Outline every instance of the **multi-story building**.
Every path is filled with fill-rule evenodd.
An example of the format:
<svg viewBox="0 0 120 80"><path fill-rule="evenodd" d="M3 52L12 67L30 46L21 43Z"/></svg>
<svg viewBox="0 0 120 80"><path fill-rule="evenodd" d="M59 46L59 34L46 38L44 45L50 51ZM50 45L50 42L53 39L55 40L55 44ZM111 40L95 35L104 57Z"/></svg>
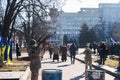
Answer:
<svg viewBox="0 0 120 80"><path fill-rule="evenodd" d="M57 20L56 25L57 23L56 29L57 34L56 32L56 34L57 38L56 36L57 43L63 44L63 37L65 34L69 36L69 38L74 38L78 36L79 35L82 24L85 23L87 24L89 28L91 28L98 24L104 23L105 31L105 36L107 37L111 36L109 34L112 28L112 25L116 22L120 22L120 3L109 3L111 4L106 3L102 4L104 3L100 4L99 3L99 8L81 8L81 10L77 13L71 13L59 12L59 17L58 15Z"/></svg>
<svg viewBox="0 0 120 80"><path fill-rule="evenodd" d="M69 13L61 12L58 17L57 24L59 24L59 26L57 26L57 32L56 30L58 37L59 35L58 41L59 39L60 44L63 44L63 37L65 34L70 38L77 38L79 36L81 27L83 23L85 23L91 28L97 24L99 23L99 14L100 16L99 11L99 9L97 8L81 8L81 11L77 13Z"/></svg>
<svg viewBox="0 0 120 80"><path fill-rule="evenodd" d="M101 3L103 4L99 4L100 16L101 16L103 21L104 21L108 24L112 22L113 24L113 22L120 21L120 13L119 15L120 11L120 3Z"/></svg>
<svg viewBox="0 0 120 80"><path fill-rule="evenodd" d="M114 23L119 22L120 22L120 3L101 3L103 4L99 4L100 16L102 18L102 22L104 22L105 30L105 36L107 37L111 37L110 33L112 30Z"/></svg>

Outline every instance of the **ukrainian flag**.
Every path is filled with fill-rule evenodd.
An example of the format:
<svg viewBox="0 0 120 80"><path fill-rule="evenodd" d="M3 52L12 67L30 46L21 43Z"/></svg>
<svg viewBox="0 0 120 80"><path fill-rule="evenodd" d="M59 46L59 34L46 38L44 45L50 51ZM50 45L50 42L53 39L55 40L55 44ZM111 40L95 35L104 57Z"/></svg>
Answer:
<svg viewBox="0 0 120 80"><path fill-rule="evenodd" d="M7 56L7 63L5 64L10 64L12 60L12 41L10 41L8 45Z"/></svg>
<svg viewBox="0 0 120 80"><path fill-rule="evenodd" d="M2 60L4 61L4 55L6 48L6 46L2 46L4 47L2 48L1 49Z"/></svg>
<svg viewBox="0 0 120 80"><path fill-rule="evenodd" d="M5 64L10 64L11 63L10 56L10 45L8 45L7 56L8 54L7 59L7 63Z"/></svg>

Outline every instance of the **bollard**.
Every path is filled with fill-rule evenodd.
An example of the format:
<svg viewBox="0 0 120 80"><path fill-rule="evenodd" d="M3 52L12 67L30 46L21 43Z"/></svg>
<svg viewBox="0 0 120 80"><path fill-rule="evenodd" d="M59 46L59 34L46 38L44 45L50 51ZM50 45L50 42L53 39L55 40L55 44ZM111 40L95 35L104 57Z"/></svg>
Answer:
<svg viewBox="0 0 120 80"><path fill-rule="evenodd" d="M105 72L102 70L86 70L85 73L85 80L105 80Z"/></svg>
<svg viewBox="0 0 120 80"><path fill-rule="evenodd" d="M58 69L46 69L42 70L42 80L62 80L62 70Z"/></svg>

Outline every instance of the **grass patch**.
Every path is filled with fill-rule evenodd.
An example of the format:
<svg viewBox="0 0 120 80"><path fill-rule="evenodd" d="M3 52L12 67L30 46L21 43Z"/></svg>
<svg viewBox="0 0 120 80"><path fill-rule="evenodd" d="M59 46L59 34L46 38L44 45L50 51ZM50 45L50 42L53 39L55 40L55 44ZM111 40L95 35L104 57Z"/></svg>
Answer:
<svg viewBox="0 0 120 80"><path fill-rule="evenodd" d="M118 60L114 60L107 58L106 62L105 60L105 65L115 68L117 68L119 64L119 61Z"/></svg>
<svg viewBox="0 0 120 80"><path fill-rule="evenodd" d="M5 65L2 67L0 67L0 72L15 71L25 71L27 67L28 66L22 66L10 65Z"/></svg>
<svg viewBox="0 0 120 80"><path fill-rule="evenodd" d="M115 68L117 68L119 64L119 61L118 60L114 60L107 58L105 62L105 65L108 66ZM93 62L99 62L99 58L92 58Z"/></svg>
<svg viewBox="0 0 120 80"><path fill-rule="evenodd" d="M10 64L6 64L1 67L0 68L0 72L4 72L13 71L25 71L27 67L27 65L29 61L26 61L22 59L13 59L11 63Z"/></svg>
<svg viewBox="0 0 120 80"><path fill-rule="evenodd" d="M29 62L29 58L27 57L23 57L18 59L14 58L13 59L10 64L5 64L1 67L0 68L0 72L14 71L25 71ZM27 50L28 49L24 48L19 49L22 51L20 52L27 52ZM16 50L13 50L12 54L13 52L13 54L16 53Z"/></svg>

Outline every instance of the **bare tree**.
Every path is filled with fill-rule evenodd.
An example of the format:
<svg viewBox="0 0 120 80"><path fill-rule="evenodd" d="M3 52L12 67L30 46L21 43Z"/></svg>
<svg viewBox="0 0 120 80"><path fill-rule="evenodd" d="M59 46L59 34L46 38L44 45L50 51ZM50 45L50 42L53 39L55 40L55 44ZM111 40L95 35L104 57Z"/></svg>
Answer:
<svg viewBox="0 0 120 80"><path fill-rule="evenodd" d="M22 30L24 30L26 35L25 34L27 43L29 39L32 38L38 34L34 34L38 31L35 31L40 28L38 28L39 26L42 30L44 28L42 27L46 28L43 26L46 26L46 16L48 16L48 11L49 7L51 4L52 0L1 0L3 3L4 8L3 8L4 10L3 15L4 13L3 17L2 26L0 26L1 32L0 31L1 36L4 40L4 44L11 39L13 32L13 31L17 31L14 29L16 29L16 25L15 27L16 21L17 23L20 19L17 18L20 17L22 18L22 21L20 22L24 22L21 29L22 33L23 32ZM39 33L40 32L43 33L44 31L42 32L40 29ZM59 0L53 0L56 2ZM7 51L7 46L6 49Z"/></svg>
<svg viewBox="0 0 120 80"><path fill-rule="evenodd" d="M6 5L4 14L3 19L2 32L1 32L3 39L4 37L4 41L5 43L7 39L9 41L11 37L12 32L15 22L15 20L18 14L21 10L23 7L22 6L22 2L23 4L24 0L6 0Z"/></svg>
<svg viewBox="0 0 120 80"><path fill-rule="evenodd" d="M19 15L23 16L21 17L26 21L24 21L26 25L27 28L26 29L28 30L28 34L31 33L29 37L29 38L31 37L32 38L34 33L33 33L34 29L35 25L35 21L36 23L35 19L39 20L39 23L41 23L40 25L44 23L45 24L46 24L45 21L46 18L44 18L48 16L48 11L49 7L52 7L50 6L54 4L52 3L57 3L59 2L60 4L60 1L56 0L2 0L3 3L7 3L5 4L4 5L4 12L5 10L3 18L3 24L1 28L1 32L2 30L1 34L4 39L4 41L5 43L7 39L9 41L11 38L12 32L13 34L13 27L15 30L14 26L15 27L14 25L16 21L17 16ZM33 30L33 31L31 31L30 30L31 27L31 30ZM21 13L23 14L20 14ZM29 19L26 19L27 18Z"/></svg>

